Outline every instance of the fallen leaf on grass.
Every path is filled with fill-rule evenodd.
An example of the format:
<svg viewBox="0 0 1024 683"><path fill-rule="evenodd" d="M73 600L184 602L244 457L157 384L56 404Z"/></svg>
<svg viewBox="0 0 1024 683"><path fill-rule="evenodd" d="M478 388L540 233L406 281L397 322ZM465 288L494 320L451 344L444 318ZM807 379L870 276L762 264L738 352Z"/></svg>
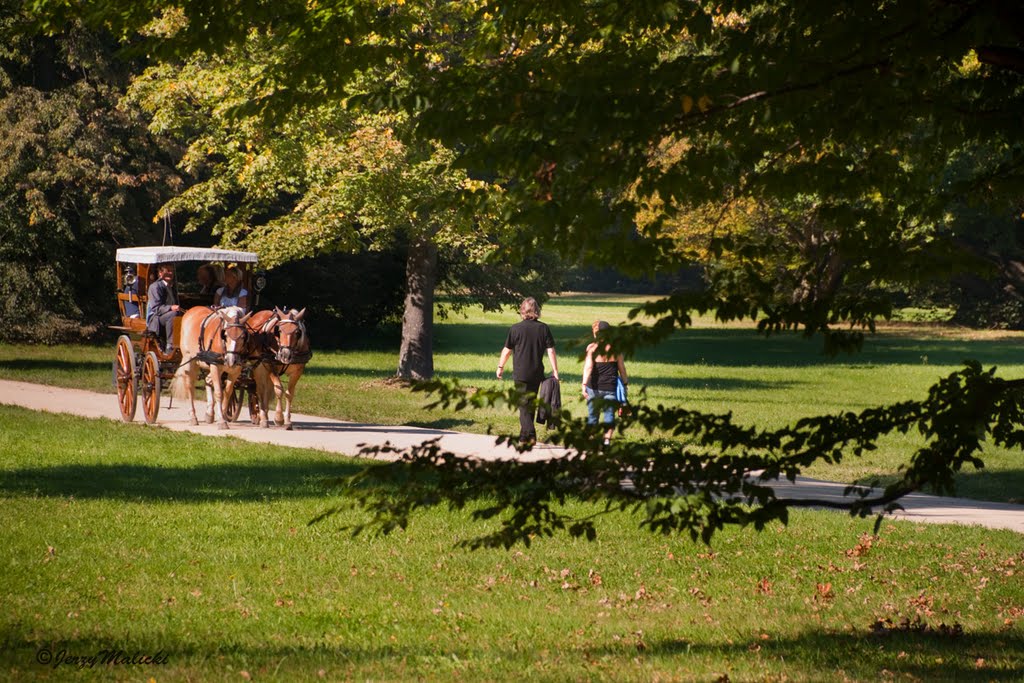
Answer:
<svg viewBox="0 0 1024 683"><path fill-rule="evenodd" d="M876 537L870 534L861 534L859 542L854 548L846 551L845 552L846 557L861 557L867 554L871 548Z"/></svg>

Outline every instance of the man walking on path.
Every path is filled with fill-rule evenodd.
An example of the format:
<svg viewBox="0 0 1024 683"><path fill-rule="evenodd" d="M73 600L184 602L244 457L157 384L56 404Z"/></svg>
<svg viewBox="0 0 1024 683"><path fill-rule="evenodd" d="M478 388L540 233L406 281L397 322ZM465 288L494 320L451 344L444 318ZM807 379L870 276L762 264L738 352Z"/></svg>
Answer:
<svg viewBox="0 0 1024 683"><path fill-rule="evenodd" d="M543 356L546 352L550 362L555 380L559 381L555 344L549 327L538 320L540 316L540 306L532 296L522 301L519 312L523 320L510 328L498 362L496 376L501 380L504 367L510 356L514 358L513 377L516 389L524 394L519 406L520 418L520 434L519 439L521 443L532 443L536 441L536 435L532 403L544 378Z"/></svg>

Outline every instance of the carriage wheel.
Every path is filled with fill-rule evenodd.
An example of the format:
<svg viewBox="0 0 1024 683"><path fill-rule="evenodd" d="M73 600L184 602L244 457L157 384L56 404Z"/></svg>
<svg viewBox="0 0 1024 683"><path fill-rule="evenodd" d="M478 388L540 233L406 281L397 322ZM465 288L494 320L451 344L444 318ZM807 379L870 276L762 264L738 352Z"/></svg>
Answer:
<svg viewBox="0 0 1024 683"><path fill-rule="evenodd" d="M136 374L135 352L131 341L127 335L121 335L117 341L114 362L114 374L122 420L129 423L134 419L138 386Z"/></svg>
<svg viewBox="0 0 1024 683"><path fill-rule="evenodd" d="M151 351L144 356L141 374L140 390L142 401L145 421L149 424L156 423L160 405L161 385L160 366L156 353Z"/></svg>
<svg viewBox="0 0 1024 683"><path fill-rule="evenodd" d="M233 422L237 420L240 415L243 401L242 396L245 390L236 383L232 388L232 392L227 405L227 412L224 418L229 422Z"/></svg>
<svg viewBox="0 0 1024 683"><path fill-rule="evenodd" d="M260 409L259 398L255 390L255 386L251 386L249 390L249 399L248 404L250 421L254 425L260 425Z"/></svg>

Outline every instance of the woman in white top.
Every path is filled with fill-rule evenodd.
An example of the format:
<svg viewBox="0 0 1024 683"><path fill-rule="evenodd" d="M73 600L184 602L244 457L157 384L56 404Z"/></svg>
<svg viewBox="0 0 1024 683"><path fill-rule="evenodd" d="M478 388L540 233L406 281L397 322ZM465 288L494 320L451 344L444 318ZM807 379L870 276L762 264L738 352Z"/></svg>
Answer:
<svg viewBox="0 0 1024 683"><path fill-rule="evenodd" d="M225 285L217 290L215 295L214 306L220 307L239 306L247 311L247 298L248 292L242 285L242 274L240 269L236 265L225 270Z"/></svg>

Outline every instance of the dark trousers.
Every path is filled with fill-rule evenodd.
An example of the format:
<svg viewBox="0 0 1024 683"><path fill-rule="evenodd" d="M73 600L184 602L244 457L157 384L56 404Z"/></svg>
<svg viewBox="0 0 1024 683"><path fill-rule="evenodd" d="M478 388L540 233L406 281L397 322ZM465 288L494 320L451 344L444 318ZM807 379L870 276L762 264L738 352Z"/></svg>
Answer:
<svg viewBox="0 0 1024 683"><path fill-rule="evenodd" d="M173 323L175 318L179 315L179 311L169 311L162 314L153 316L148 319L147 326L147 330L155 334L162 339L165 346L171 346L173 339Z"/></svg>
<svg viewBox="0 0 1024 683"><path fill-rule="evenodd" d="M520 428L520 434L519 439L521 442L530 441L536 441L536 433L534 421L535 415L535 411L532 402L536 397L540 386L540 381L530 382L515 381L515 387L517 391L524 393L519 406Z"/></svg>

